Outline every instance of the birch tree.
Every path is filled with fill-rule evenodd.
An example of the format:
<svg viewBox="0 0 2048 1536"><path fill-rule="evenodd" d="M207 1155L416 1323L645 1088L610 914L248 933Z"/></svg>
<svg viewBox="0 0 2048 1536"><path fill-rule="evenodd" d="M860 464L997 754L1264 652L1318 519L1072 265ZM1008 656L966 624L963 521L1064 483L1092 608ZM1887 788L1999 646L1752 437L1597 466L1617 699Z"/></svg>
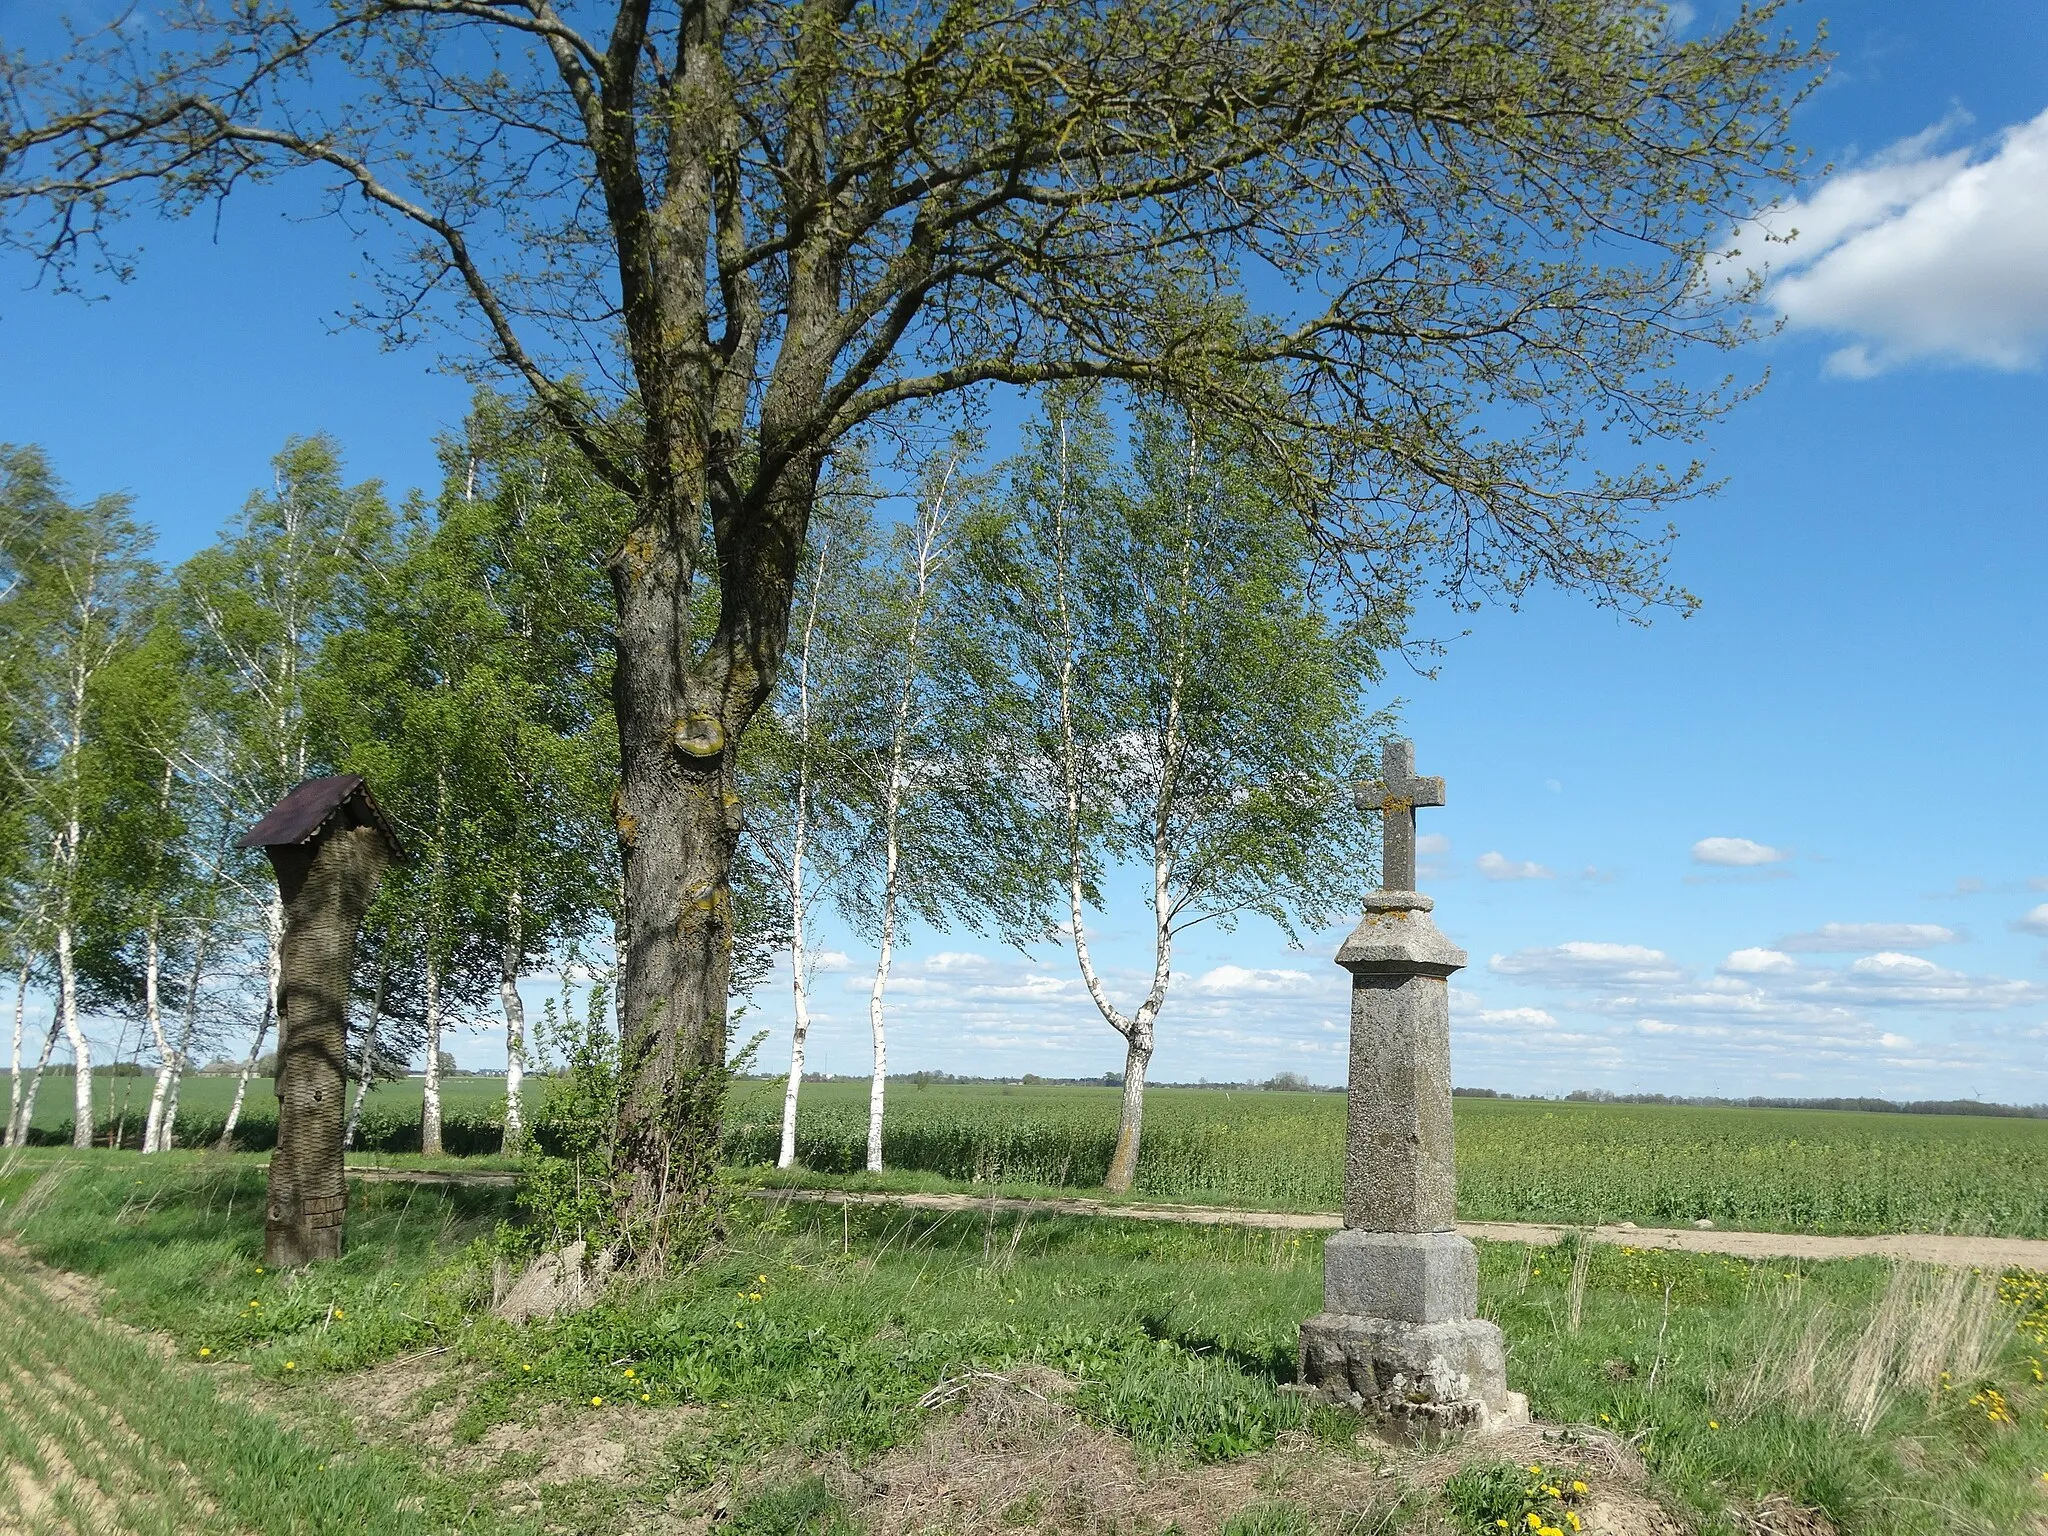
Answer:
<svg viewBox="0 0 2048 1536"><path fill-rule="evenodd" d="M1019 692L999 703L1038 742L1044 820L1061 831L1058 867L1076 964L1090 1000L1126 1046L1119 1132L1106 1186L1127 1192L1140 1156L1145 1084L1170 986L1175 941L1198 924L1229 928L1247 912L1277 923L1292 942L1301 923L1317 926L1352 908L1366 888L1368 834L1345 789L1363 771L1376 721L1361 701L1379 675L1378 650L1394 640L1385 615L1340 620L1320 601L1317 552L1261 445L1159 401L1136 402L1125 456L1097 402L1072 390L1054 395L1032 430L1033 452L1014 469L1007 516L982 523L981 596L994 616L1011 664L999 687ZM1096 961L1088 930L1116 874L1141 873L1150 928L1149 973L1134 1004L1120 1002Z"/></svg>
<svg viewBox="0 0 2048 1536"><path fill-rule="evenodd" d="M199 787L216 801L223 815L245 829L316 768L315 729L307 707L306 680L326 640L360 622L376 572L387 562L392 514L377 483L345 484L340 448L328 437L290 440L272 462L272 488L252 496L217 541L185 562L178 577L194 707L205 722L185 764ZM228 870L225 877L259 917L263 939L261 1011L221 1135L224 1146L232 1136L254 1071L276 1018L282 911L274 880L260 859L244 854Z"/></svg>
<svg viewBox="0 0 2048 1536"><path fill-rule="evenodd" d="M1730 347L1744 338L1748 296L1699 281L1706 254L1793 176L1787 116L1815 63L1768 0L1690 38L1676 35L1662 0L1146 0L1036 6L812 0L656 5L646 0L342 0L284 4L166 11L78 39L64 57L0 62L0 233L67 283L125 268L113 221L138 205L184 214L292 170L326 185L371 285L361 313L397 342L452 331L454 353L516 377L634 512L608 563L616 610L623 916L620 1243L652 1262L700 1232L717 1152L742 828L740 742L776 685L821 468L840 445L988 388L1106 377L1181 391L1203 418L1257 431L1295 466L1318 539L1372 584L1431 568L1464 599L1549 580L1632 610L1688 601L1663 575L1664 512L1707 485L1683 450L1741 394L1669 365L1691 344ZM1646 446L1641 465L1590 453L1615 440Z"/></svg>
<svg viewBox="0 0 2048 1536"><path fill-rule="evenodd" d="M73 1147L90 1147L93 1126L92 1051L81 1022L81 944L93 941L89 925L110 896L95 860L102 812L116 774L87 728L110 668L135 641L158 573L145 556L152 539L130 518L124 497L103 497L78 506L67 502L44 457L33 449L0 450L0 501L10 508L14 547L5 561L11 574L0 617L0 632L10 636L8 713L14 721L0 775L27 822L30 846L46 850L38 903L55 953L55 1023L70 1044L74 1063Z"/></svg>

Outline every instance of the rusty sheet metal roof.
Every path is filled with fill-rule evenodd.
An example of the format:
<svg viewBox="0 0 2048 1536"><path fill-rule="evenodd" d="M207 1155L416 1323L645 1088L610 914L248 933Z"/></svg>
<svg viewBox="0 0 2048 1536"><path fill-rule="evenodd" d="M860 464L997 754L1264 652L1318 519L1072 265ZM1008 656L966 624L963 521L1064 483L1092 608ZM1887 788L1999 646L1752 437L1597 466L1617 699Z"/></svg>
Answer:
<svg viewBox="0 0 2048 1536"><path fill-rule="evenodd" d="M394 829L360 775L342 774L307 780L294 787L252 829L237 840L237 847L248 848L300 845L311 841L338 819L343 826L373 825L382 831L395 856L403 854Z"/></svg>

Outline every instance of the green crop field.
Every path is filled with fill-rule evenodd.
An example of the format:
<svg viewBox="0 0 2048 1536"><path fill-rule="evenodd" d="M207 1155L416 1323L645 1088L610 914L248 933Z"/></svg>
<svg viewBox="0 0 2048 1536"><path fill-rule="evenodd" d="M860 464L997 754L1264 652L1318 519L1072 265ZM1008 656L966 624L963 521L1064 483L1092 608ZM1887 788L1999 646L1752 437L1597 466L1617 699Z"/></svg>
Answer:
<svg viewBox="0 0 2048 1536"><path fill-rule="evenodd" d="M1459 1099L1456 1103L1461 1214L1470 1219L1681 1224L1704 1218L1730 1228L1827 1232L1930 1231L2048 1238L2048 1120ZM1148 1093L1144 1148L1134 1195L1149 1199L1301 1210L1334 1210L1341 1201L1341 1094L1157 1088ZM1092 1087L920 1085L892 1083L884 1156L892 1171L956 1185L1087 1188L1101 1184L1114 1142L1118 1090ZM804 1087L798 1158L810 1175L853 1176L864 1166L866 1084L834 1081ZM755 1079L737 1086L727 1119L727 1158L741 1165L771 1164L779 1139L781 1083ZM492 1077L456 1077L444 1085L448 1148L458 1154L497 1151L501 1084ZM366 1153L404 1153L418 1149L418 1079L383 1085L372 1094L361 1144ZM190 1081L181 1118L183 1145L209 1144L225 1115L233 1078ZM125 1102L131 1143L147 1100L148 1078L106 1078L97 1084L100 1140L116 1129ZM267 1080L253 1080L237 1144L253 1151L269 1146L276 1111ZM70 1081L47 1078L36 1122L47 1139L69 1124Z"/></svg>
<svg viewBox="0 0 2048 1536"><path fill-rule="evenodd" d="M2048 1237L2048 1121L1861 1113L1637 1106L1462 1099L1455 1101L1461 1215L1469 1219L1676 1224L1704 1218L1735 1228L1839 1232L1936 1231ZM1141 1198L1313 1210L1339 1206L1344 1097L1332 1094L1158 1088L1148 1092L1143 1150L1134 1193ZM889 1165L958 1181L1083 1186L1101 1183L1113 1148L1119 1092L1111 1088L917 1086L892 1085L884 1148ZM806 1084L800 1117L799 1160L813 1172L853 1173L864 1160L866 1087L857 1083ZM780 1086L751 1082L738 1090L728 1123L728 1150L737 1160L771 1161L779 1135Z"/></svg>

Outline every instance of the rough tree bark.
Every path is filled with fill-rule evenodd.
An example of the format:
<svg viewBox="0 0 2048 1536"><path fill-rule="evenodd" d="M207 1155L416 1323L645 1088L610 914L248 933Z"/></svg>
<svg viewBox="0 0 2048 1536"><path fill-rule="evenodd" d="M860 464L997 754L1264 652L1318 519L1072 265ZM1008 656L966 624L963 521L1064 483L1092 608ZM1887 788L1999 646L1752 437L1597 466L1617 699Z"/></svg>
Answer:
<svg viewBox="0 0 2048 1536"><path fill-rule="evenodd" d="M339 827L309 844L266 848L277 873L285 916L281 961L281 1013L278 1076L278 1139L270 1162L265 1234L266 1264L287 1268L340 1257L343 1248L346 1189L341 1157L347 1002L357 929L391 853L382 833L371 826Z"/></svg>

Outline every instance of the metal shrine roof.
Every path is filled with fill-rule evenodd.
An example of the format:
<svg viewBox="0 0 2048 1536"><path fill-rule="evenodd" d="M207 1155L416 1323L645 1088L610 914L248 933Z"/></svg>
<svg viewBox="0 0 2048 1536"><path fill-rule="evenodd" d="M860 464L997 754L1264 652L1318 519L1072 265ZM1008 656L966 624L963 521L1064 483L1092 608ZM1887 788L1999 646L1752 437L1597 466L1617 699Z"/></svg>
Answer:
<svg viewBox="0 0 2048 1536"><path fill-rule="evenodd" d="M401 845L392 825L379 806L363 777L352 773L310 779L295 786L249 831L237 840L237 846L245 849L309 844L339 819L342 826L372 825L382 832L395 855L401 855Z"/></svg>

